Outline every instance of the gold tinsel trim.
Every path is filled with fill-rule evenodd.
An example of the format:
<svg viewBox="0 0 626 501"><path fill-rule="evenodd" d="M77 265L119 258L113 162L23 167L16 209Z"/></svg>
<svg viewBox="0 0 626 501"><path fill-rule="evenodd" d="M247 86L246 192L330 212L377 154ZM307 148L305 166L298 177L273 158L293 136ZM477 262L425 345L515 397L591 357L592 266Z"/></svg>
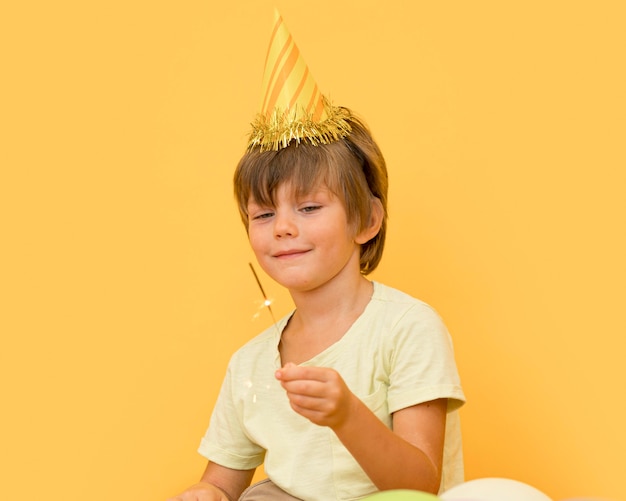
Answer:
<svg viewBox="0 0 626 501"><path fill-rule="evenodd" d="M261 151L276 151L287 146L294 139L297 143L307 142L315 146L322 144L328 144L347 136L352 131L349 120L350 114L348 110L344 108L332 106L328 100L324 99L324 107L327 118L321 122L313 122L312 115L296 108L286 111L275 109L269 118L259 113L252 123L252 131L249 138L248 149L249 151L256 147L260 147Z"/></svg>

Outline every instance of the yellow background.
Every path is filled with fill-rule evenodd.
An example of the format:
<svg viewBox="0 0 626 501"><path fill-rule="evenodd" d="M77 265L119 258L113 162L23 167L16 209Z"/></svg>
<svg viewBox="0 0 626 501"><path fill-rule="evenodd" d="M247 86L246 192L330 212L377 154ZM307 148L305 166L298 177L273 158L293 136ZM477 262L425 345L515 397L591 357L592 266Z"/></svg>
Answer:
<svg viewBox="0 0 626 501"><path fill-rule="evenodd" d="M91 500L162 500L197 479L205 462L194 452L205 429L230 353L271 321L266 310L254 321L260 295L247 264L252 257L231 195L231 176L260 98L259 84L275 5L280 9L323 92L366 117L386 156L391 176L390 230L385 259L373 277L428 301L439 310L451 330L469 403L462 411L467 478L502 476L530 483L555 499L587 495L626 499L625 302L626 265L624 11L621 1L336 1L58 1L5 2L0 11L0 70L1 358L0 495L2 499ZM263 275L277 316L290 309L290 299Z"/></svg>

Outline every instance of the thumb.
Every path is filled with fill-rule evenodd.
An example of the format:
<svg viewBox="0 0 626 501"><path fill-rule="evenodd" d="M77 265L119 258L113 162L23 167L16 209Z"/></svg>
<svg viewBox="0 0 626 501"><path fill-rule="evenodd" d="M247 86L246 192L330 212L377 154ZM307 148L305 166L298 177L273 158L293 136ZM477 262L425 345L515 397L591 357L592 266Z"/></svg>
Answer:
<svg viewBox="0 0 626 501"><path fill-rule="evenodd" d="M280 380L283 379L284 373L284 371L296 366L294 363L288 362L281 368L276 371L275 374L276 379Z"/></svg>

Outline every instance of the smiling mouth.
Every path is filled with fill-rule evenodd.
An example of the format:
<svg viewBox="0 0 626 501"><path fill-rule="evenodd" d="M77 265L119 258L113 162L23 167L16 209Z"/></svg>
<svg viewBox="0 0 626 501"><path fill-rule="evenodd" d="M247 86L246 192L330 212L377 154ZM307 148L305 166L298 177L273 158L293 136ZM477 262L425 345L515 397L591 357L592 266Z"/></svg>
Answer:
<svg viewBox="0 0 626 501"><path fill-rule="evenodd" d="M297 257L303 255L309 251L307 250L287 250L289 251L284 251L276 253L274 256L276 258L286 258Z"/></svg>

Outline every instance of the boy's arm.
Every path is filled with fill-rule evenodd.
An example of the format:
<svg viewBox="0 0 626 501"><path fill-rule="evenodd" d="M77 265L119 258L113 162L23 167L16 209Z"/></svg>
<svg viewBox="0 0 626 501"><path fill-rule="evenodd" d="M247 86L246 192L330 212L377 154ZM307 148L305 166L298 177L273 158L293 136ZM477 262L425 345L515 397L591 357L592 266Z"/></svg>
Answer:
<svg viewBox="0 0 626 501"><path fill-rule="evenodd" d="M235 501L239 498L241 494L250 484L254 475L255 469L247 470L239 470L228 468L212 462L208 462L207 466L201 478L200 482L192 486L182 493L167 501Z"/></svg>
<svg viewBox="0 0 626 501"><path fill-rule="evenodd" d="M333 429L337 436L361 466L376 486L381 490L407 488L438 494L441 479L447 407L447 398L423 403L397 411L393 415L393 430L387 428L360 400L356 401L350 415L351 417Z"/></svg>
<svg viewBox="0 0 626 501"><path fill-rule="evenodd" d="M327 368L298 366L288 364L275 374L285 389L293 409L317 425L330 427L360 465L378 489L385 490L405 488L437 493L441 479L447 407L447 399L439 399L412 406L393 413L393 430L388 428L357 396L350 391L341 377L336 371Z"/></svg>

